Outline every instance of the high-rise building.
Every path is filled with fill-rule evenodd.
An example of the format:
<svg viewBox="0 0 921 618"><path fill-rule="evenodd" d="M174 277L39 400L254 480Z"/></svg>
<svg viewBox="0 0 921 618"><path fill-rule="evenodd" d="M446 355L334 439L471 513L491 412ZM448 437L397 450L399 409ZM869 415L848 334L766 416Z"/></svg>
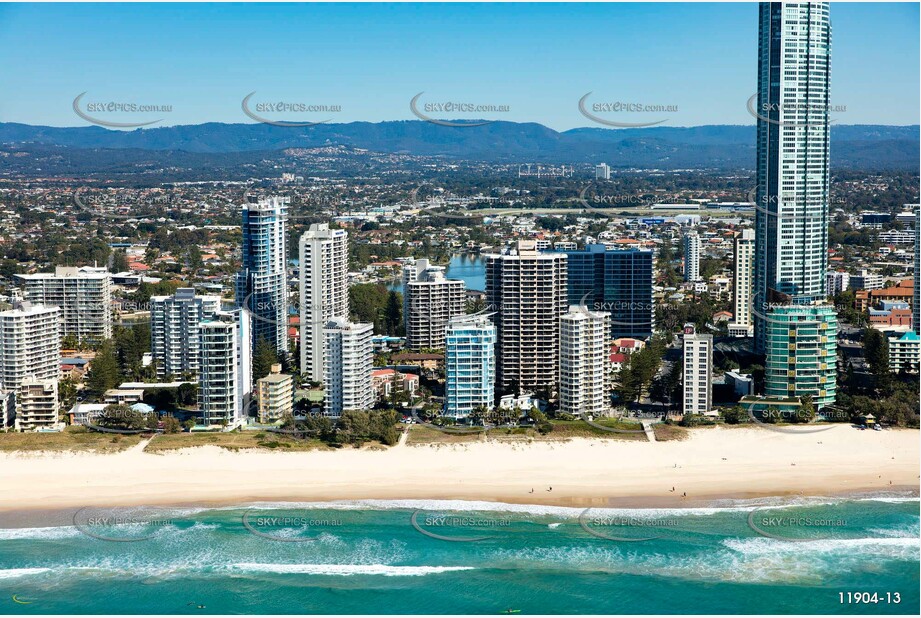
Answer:
<svg viewBox="0 0 921 618"><path fill-rule="evenodd" d="M574 306L561 317L560 340L560 377L559 408L561 412L580 417L584 415L598 416L610 408L610 342L610 317L609 313L586 311L582 306Z"/></svg>
<svg viewBox="0 0 921 618"><path fill-rule="evenodd" d="M498 362L497 389L502 393L513 394L545 388L554 391L558 380L559 362L559 321L567 306L567 254L553 252L543 253L538 252L533 241L519 241L517 249L509 249L504 254L486 255L486 309L494 312L493 321L497 329L497 358Z"/></svg>
<svg viewBox="0 0 921 618"><path fill-rule="evenodd" d="M810 395L817 409L833 404L836 396L837 351L837 316L833 306L818 303L814 305L790 305L774 307L766 316L765 323L766 354L765 373L765 394L768 398L793 399Z"/></svg>
<svg viewBox="0 0 921 618"><path fill-rule="evenodd" d="M16 276L23 282L23 299L32 303L60 308L61 329L60 333L61 337L74 336L81 342L99 342L112 336L111 276L104 267L69 267L57 266L54 273L26 274Z"/></svg>
<svg viewBox="0 0 921 618"><path fill-rule="evenodd" d="M690 282L700 281L700 270L701 242L700 238L696 232L692 230L686 233L683 239L684 257L684 280Z"/></svg>
<svg viewBox="0 0 921 618"><path fill-rule="evenodd" d="M28 302L24 302L12 309L0 312L0 390L15 392L24 379L31 378L42 380L58 379L60 374L60 316L61 310L57 307L34 305Z"/></svg>
<svg viewBox="0 0 921 618"><path fill-rule="evenodd" d="M733 322L729 324L728 329L730 335L740 337L749 337L753 334L752 311L753 265L755 238L754 229L744 229L736 237L734 243L733 308L734 313Z"/></svg>
<svg viewBox="0 0 921 618"><path fill-rule="evenodd" d="M589 244L582 250L566 250L567 260L567 294L569 306L580 305L591 311L605 312L610 316L611 338L627 337L638 338L649 338L654 330L653 269L653 251L634 249L629 250L609 249L603 244Z"/></svg>
<svg viewBox="0 0 921 618"><path fill-rule="evenodd" d="M828 2L781 3L764 1L760 6L758 86L754 111L757 117L757 160L755 282L753 296L756 352L765 352L768 315L774 306L790 303L807 305L825 299L828 239L830 22Z"/></svg>
<svg viewBox="0 0 921 618"><path fill-rule="evenodd" d="M683 339L683 397L682 410L683 414L709 415L712 407L712 395L711 391L713 355L713 337L709 334L697 334L694 324L685 324Z"/></svg>
<svg viewBox="0 0 921 618"><path fill-rule="evenodd" d="M467 417L478 406L493 407L495 402L496 358L495 356L496 329L487 316L478 314L466 316L459 316L451 319L447 329L445 351L446 384L445 389L445 415L455 418Z"/></svg>
<svg viewBox="0 0 921 618"><path fill-rule="evenodd" d="M51 427L57 424L59 407L58 398L58 378L44 379L29 377L21 382L15 391L15 429L19 431L30 431L45 427Z"/></svg>
<svg viewBox="0 0 921 618"><path fill-rule="evenodd" d="M288 315L287 248L286 231L288 197L273 197L253 203L245 203L242 208L242 266L236 281L236 304L246 309L253 320L250 328L253 349L260 340L268 342L279 354L286 355L288 351L287 325Z"/></svg>
<svg viewBox="0 0 921 618"><path fill-rule="evenodd" d="M610 175L611 171L609 166L605 163L601 163L595 167L595 176L596 180L610 180Z"/></svg>
<svg viewBox="0 0 921 618"><path fill-rule="evenodd" d="M850 277L849 273L842 271L829 271L826 275L826 295L830 297L834 296L846 290L850 287Z"/></svg>
<svg viewBox="0 0 921 618"><path fill-rule="evenodd" d="M425 259L419 259L411 266L404 267L404 319L406 334L406 346L410 349L443 349L445 344L445 332L449 321L452 317L463 315L466 310L465 283L461 280L452 280L445 277L444 268L432 265ZM411 278L406 275L409 269Z"/></svg>
<svg viewBox="0 0 921 618"><path fill-rule="evenodd" d="M245 309L231 312L218 312L209 319L200 323L199 330L200 343L199 378L199 405L205 426L224 424L231 429L245 420L245 408L251 393L251 348L252 336L249 329L253 319Z"/></svg>
<svg viewBox="0 0 921 618"><path fill-rule="evenodd" d="M331 417L338 417L346 410L366 410L372 407L375 399L372 381L373 355L373 325L369 323L352 323L344 318L335 318L327 323L324 329L325 345L323 381L325 391L324 414Z"/></svg>
<svg viewBox="0 0 921 618"><path fill-rule="evenodd" d="M293 404L294 388L292 375L281 373L281 364L272 364L270 374L257 380L255 390L257 399L259 423L271 423L293 414Z"/></svg>
<svg viewBox="0 0 921 618"><path fill-rule="evenodd" d="M328 224L312 224L307 232L301 236L299 244L300 300L300 354L301 372L313 382L323 382L324 360L324 329L328 321L337 318L347 319L349 314L348 295L348 264L347 231L339 229L330 229Z"/></svg>
<svg viewBox="0 0 921 618"><path fill-rule="evenodd" d="M887 341L889 357L889 368L892 373L904 372L918 374L921 363L921 339L917 333L913 331L906 332L887 337Z"/></svg>
<svg viewBox="0 0 921 618"><path fill-rule="evenodd" d="M913 329L916 334L921 334L921 206L918 206L914 214L915 218L914 234L915 236L914 259L914 265L913 314Z"/></svg>
<svg viewBox="0 0 921 618"><path fill-rule="evenodd" d="M171 296L154 296L150 298L150 321L152 358L156 365L157 377L162 378L169 376L180 377L186 375L197 377L200 353L200 339L199 326L201 322L212 318L221 308L221 299L217 296L196 296L194 288L180 288Z"/></svg>

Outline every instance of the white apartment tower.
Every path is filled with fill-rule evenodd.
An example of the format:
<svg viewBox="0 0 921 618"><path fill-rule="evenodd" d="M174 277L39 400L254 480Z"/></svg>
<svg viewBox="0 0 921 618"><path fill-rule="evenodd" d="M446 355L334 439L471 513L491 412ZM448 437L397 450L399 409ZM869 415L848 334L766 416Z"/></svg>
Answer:
<svg viewBox="0 0 921 618"><path fill-rule="evenodd" d="M98 342L112 337L111 287L111 276L105 268L93 267L73 267L57 266L54 273L26 274L16 276L23 282L23 299L32 303L60 308L61 338L70 335L77 337L79 341Z"/></svg>
<svg viewBox="0 0 921 618"><path fill-rule="evenodd" d="M327 323L323 331L325 342L323 381L325 389L324 414L331 417L339 417L344 410L367 410L373 406L375 399L372 381L373 351L372 341L373 333L373 325L369 323L352 323L344 318L335 318Z"/></svg>
<svg viewBox="0 0 921 618"><path fill-rule="evenodd" d="M419 259L412 267L404 267L404 319L406 334L406 346L410 349L443 349L445 345L445 335L448 323L452 317L464 315L466 310L465 283L461 280L452 280L445 277L444 268L430 265L427 259ZM407 269L415 270L415 276L408 282L406 273Z"/></svg>
<svg viewBox="0 0 921 618"><path fill-rule="evenodd" d="M700 266L701 244L700 238L696 232L692 230L685 234L683 241L684 247L684 280L690 282L695 282L700 280Z"/></svg>
<svg viewBox="0 0 921 618"><path fill-rule="evenodd" d="M598 416L610 407L609 392L609 354L610 314L603 312L590 312L579 306L574 306L561 318L560 337L560 381L559 404L560 411L579 417L583 415Z"/></svg>
<svg viewBox="0 0 921 618"><path fill-rule="evenodd" d="M825 2L762 2L760 8L758 82L757 95L750 106L757 119L757 140L756 239L754 304L766 310L785 303L807 304L825 300L828 239L830 60L831 29L829 19L829 4ZM766 323L755 314L755 350L764 353Z"/></svg>
<svg viewBox="0 0 921 618"><path fill-rule="evenodd" d="M729 334L740 337L749 337L753 335L752 312L753 268L754 262L755 234L753 229L744 229L735 237L734 244L733 305L734 321L728 325Z"/></svg>
<svg viewBox="0 0 921 618"><path fill-rule="evenodd" d="M0 312L0 390L14 392L25 379L30 378L41 380L58 380L60 373L60 308L51 307L22 302L18 307Z"/></svg>
<svg viewBox="0 0 921 618"><path fill-rule="evenodd" d="M486 256L486 303L488 311L494 311L493 321L497 329L497 355L498 365L497 390L506 394L518 394L539 389L554 390L559 378L559 338L560 318L568 308L567 271L567 254L554 252L542 253L536 250L534 241L519 241L517 248L504 253Z"/></svg>
<svg viewBox="0 0 921 618"><path fill-rule="evenodd" d="M605 163L601 163L595 167L595 180L610 180L611 168Z"/></svg>
<svg viewBox="0 0 921 618"><path fill-rule="evenodd" d="M338 318L347 319L349 314L348 299L348 262L347 231L338 229L330 229L328 224L312 224L307 232L301 236L299 244L300 302L300 364L302 374L315 382L322 382L324 370L324 329L329 321Z"/></svg>
<svg viewBox="0 0 921 618"><path fill-rule="evenodd" d="M158 378L164 378L168 376L180 377L184 375L197 376L199 364L200 348L199 323L211 319L221 308L221 299L217 296L196 296L194 288L180 288L171 296L153 296L150 300L150 321L152 357L156 364Z"/></svg>
<svg viewBox="0 0 921 618"><path fill-rule="evenodd" d="M713 353L713 339L711 334L697 334L693 324L685 324L683 340L683 403L682 408L683 414L710 414L712 406L711 389Z"/></svg>
<svg viewBox="0 0 921 618"><path fill-rule="evenodd" d="M205 425L217 425L226 423L228 429L237 426L244 420L246 412L244 408L251 394L251 335L249 328L252 318L245 309L231 312L218 312L211 318L200 323L199 330L200 343L199 378L199 405Z"/></svg>

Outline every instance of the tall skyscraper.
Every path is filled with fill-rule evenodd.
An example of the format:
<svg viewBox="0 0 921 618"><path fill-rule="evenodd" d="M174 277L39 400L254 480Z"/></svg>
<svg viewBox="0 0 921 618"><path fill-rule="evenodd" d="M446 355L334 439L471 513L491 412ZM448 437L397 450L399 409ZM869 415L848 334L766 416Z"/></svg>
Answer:
<svg viewBox="0 0 921 618"><path fill-rule="evenodd" d="M325 389L324 414L331 417L338 417L346 410L366 410L372 407L375 399L372 381L373 353L373 325L369 323L352 323L344 318L336 318L329 321L324 329L325 345L323 382Z"/></svg>
<svg viewBox="0 0 921 618"><path fill-rule="evenodd" d="M685 234L683 239L684 255L684 280L688 282L695 282L701 280L700 272L701 240L696 231L692 230Z"/></svg>
<svg viewBox="0 0 921 618"><path fill-rule="evenodd" d="M61 329L60 333L61 337L72 335L82 342L98 342L112 337L111 276L104 267L71 267L57 266L54 273L25 274L16 276L23 282L23 299L32 303L60 308Z"/></svg>
<svg viewBox="0 0 921 618"><path fill-rule="evenodd" d="M246 406L252 391L251 346L252 336L249 330L253 320L246 310L237 310L230 312L219 312L199 324L200 349L199 372L199 405L205 425L225 424L231 428L240 424L247 413Z"/></svg>
<svg viewBox="0 0 921 618"><path fill-rule="evenodd" d="M180 288L171 296L154 296L150 298L150 322L152 358L156 364L157 376L162 379L168 376L180 377L186 374L197 377L200 357L200 323L213 317L221 308L221 299L217 296L196 296L194 288Z"/></svg>
<svg viewBox="0 0 921 618"><path fill-rule="evenodd" d="M477 406L493 407L495 399L496 360L495 355L496 329L487 316L478 314L454 317L450 321L447 329L445 351L446 384L445 389L445 415L455 418L467 417Z"/></svg>
<svg viewBox="0 0 921 618"><path fill-rule="evenodd" d="M328 224L312 224L307 232L301 236L299 244L300 300L300 354L301 372L313 382L322 382L324 367L324 329L329 321L338 318L347 319L349 315L348 294L348 262L347 231L339 229L330 229Z"/></svg>
<svg viewBox="0 0 921 618"><path fill-rule="evenodd" d="M0 312L0 389L13 393L26 378L34 378L39 380L58 379L60 374L60 308L36 305L24 301L12 309Z"/></svg>
<svg viewBox="0 0 921 618"><path fill-rule="evenodd" d="M921 334L921 205L919 205L915 213L914 237L915 235L914 260L914 279L913 302L913 329L916 334Z"/></svg>
<svg viewBox="0 0 921 618"><path fill-rule="evenodd" d="M598 416L610 407L610 386L609 382L610 368L610 317L607 313L586 311L582 306L573 306L561 319L560 344L560 379L559 408L561 412L579 417L583 415Z"/></svg>
<svg viewBox="0 0 921 618"><path fill-rule="evenodd" d="M497 389L502 393L513 394L545 388L551 391L555 390L559 375L559 321L567 306L567 255L562 253L541 253L536 250L534 241L519 241L517 249L511 249L504 253L486 256L486 298L487 310L494 311L493 321L497 328L497 352L498 366Z"/></svg>
<svg viewBox="0 0 921 618"><path fill-rule="evenodd" d="M465 283L461 280L452 280L445 277L444 268L432 265L425 259L419 259L412 266L404 267L404 319L406 334L406 347L417 350L425 348L442 349L445 345L445 334L449 320L454 316L464 315L466 308ZM411 280L407 280L406 270L411 270Z"/></svg>
<svg viewBox="0 0 921 618"><path fill-rule="evenodd" d="M654 327L653 270L654 257L652 251L635 249L630 250L608 249L603 244L589 244L582 250L566 250L567 260L567 286L568 306L583 305L589 310L607 313L610 317L611 338L627 337L647 338L652 335Z"/></svg>
<svg viewBox="0 0 921 618"><path fill-rule="evenodd" d="M685 324L683 339L683 399L682 410L683 414L709 414L712 407L712 396L711 392L713 353L713 337L709 334L697 334L693 324Z"/></svg>
<svg viewBox="0 0 921 618"><path fill-rule="evenodd" d="M756 351L764 353L767 324L772 307L787 304L808 304L825 299L828 236L830 24L828 2L805 2L793 3L765 2L760 5L758 85L756 98L757 132L757 165L755 279L753 297Z"/></svg>
<svg viewBox="0 0 921 618"><path fill-rule="evenodd" d="M728 325L729 334L738 337L749 337L753 334L752 313L753 266L754 262L755 234L753 229L743 229L735 238L733 256L734 265L733 282L733 322Z"/></svg>
<svg viewBox="0 0 921 618"><path fill-rule="evenodd" d="M242 267L236 282L236 303L248 311L252 320L251 331L253 348L262 339L274 347L279 354L285 355L288 351L287 329L288 311L287 254L286 230L288 197L274 197L244 204L242 210Z"/></svg>

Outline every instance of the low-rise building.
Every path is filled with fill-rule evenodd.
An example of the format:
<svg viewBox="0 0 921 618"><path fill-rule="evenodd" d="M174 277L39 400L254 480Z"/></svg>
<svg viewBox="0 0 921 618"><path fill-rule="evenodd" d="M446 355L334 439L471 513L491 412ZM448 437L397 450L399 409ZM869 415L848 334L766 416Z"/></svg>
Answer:
<svg viewBox="0 0 921 618"><path fill-rule="evenodd" d="M55 428L58 424L58 379L39 379L31 377L22 381L15 391L15 417L14 426L19 431L30 431L43 428Z"/></svg>
<svg viewBox="0 0 921 618"><path fill-rule="evenodd" d="M293 376L288 374L281 374L281 364L272 364L271 373L257 380L256 385L256 392L259 423L273 423L287 416L293 416L293 403L294 385Z"/></svg>

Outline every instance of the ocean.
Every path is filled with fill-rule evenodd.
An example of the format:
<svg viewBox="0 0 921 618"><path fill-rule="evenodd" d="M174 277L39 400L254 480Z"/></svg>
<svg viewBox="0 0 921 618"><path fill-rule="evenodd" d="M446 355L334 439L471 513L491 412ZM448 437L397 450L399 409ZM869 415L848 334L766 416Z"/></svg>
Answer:
<svg viewBox="0 0 921 618"><path fill-rule="evenodd" d="M451 501L374 501L327 503L275 503L216 508L83 509L77 512L0 514L0 606L6 614L247 614L504 614L571 614L724 613L919 614L919 503L917 497L892 494L845 498L803 498L721 502L705 509L585 509Z"/></svg>

